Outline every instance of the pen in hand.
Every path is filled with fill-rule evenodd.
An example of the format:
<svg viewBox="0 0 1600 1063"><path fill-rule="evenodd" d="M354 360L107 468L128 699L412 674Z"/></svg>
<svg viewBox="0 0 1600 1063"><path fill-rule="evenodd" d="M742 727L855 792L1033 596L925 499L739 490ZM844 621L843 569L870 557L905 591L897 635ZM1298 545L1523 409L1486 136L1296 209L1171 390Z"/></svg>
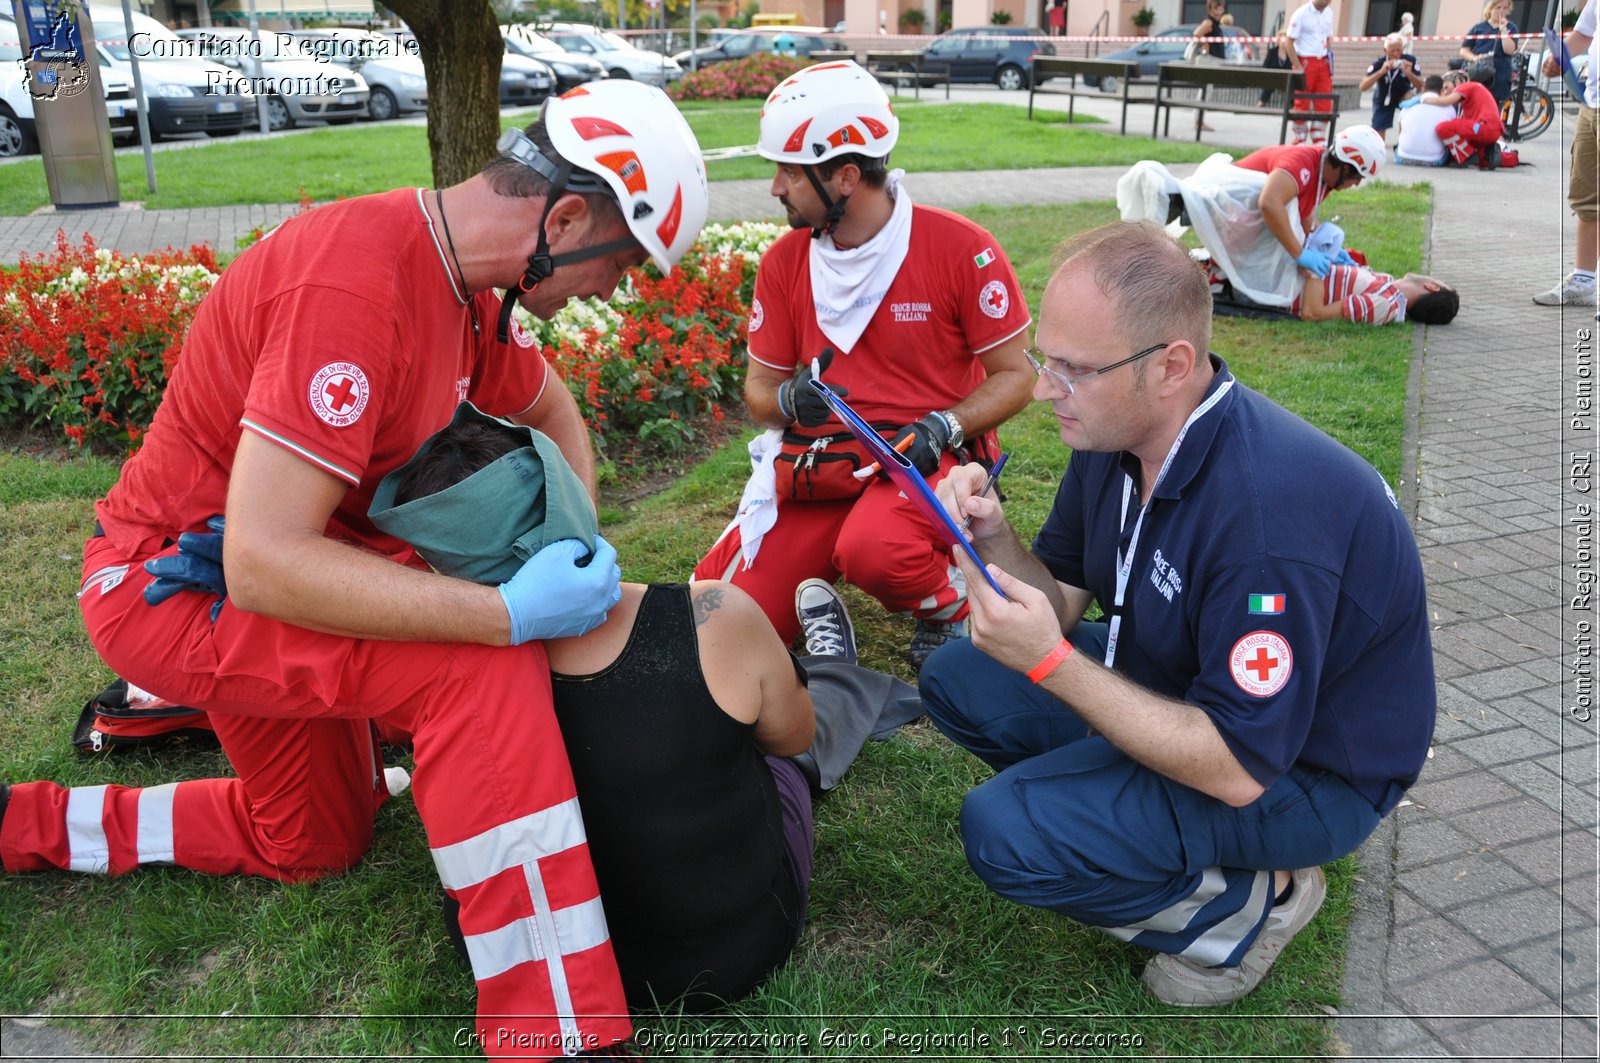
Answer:
<svg viewBox="0 0 1600 1063"><path fill-rule="evenodd" d="M987 480L977 496L982 497L994 488L1001 472L1009 457L1009 452L1003 452L992 467ZM973 516L969 515L961 522L960 529L964 536L968 535Z"/></svg>
<svg viewBox="0 0 1600 1063"><path fill-rule="evenodd" d="M879 471L880 465L876 461L863 468L852 473L853 477L859 480L868 478ZM909 435L893 448L896 452L903 454L916 442L916 436Z"/></svg>

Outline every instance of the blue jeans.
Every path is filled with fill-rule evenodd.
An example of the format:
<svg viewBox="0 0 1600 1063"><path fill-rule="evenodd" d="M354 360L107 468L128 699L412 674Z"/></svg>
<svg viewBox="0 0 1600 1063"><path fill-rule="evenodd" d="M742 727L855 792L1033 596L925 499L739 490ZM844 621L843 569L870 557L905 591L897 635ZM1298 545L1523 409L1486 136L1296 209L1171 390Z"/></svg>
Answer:
<svg viewBox="0 0 1600 1063"><path fill-rule="evenodd" d="M962 640L939 648L926 663L919 679L925 709L939 730L997 770L997 775L967 793L959 822L969 865L989 887L1010 900L1055 911L1152 950L1178 954L1206 966L1236 966L1257 935L1273 903L1272 872L1324 864L1354 850L1380 821L1373 806L1338 776L1293 767L1252 804L1239 809L1162 776L1130 760L1051 695ZM1105 626L1080 623L1072 640L1081 652L1104 654Z"/></svg>

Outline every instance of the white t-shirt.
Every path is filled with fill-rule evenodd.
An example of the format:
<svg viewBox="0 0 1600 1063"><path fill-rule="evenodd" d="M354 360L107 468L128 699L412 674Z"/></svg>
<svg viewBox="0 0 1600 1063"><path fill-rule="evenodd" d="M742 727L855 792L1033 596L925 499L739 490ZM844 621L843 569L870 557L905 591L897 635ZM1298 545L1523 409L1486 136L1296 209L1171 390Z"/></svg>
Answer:
<svg viewBox="0 0 1600 1063"><path fill-rule="evenodd" d="M1396 150L1397 156L1413 161L1433 163L1441 160L1446 150L1435 130L1440 123L1456 117L1455 107L1434 102L1440 97L1429 94L1422 97L1422 101L1399 111L1397 117L1398 133Z"/></svg>
<svg viewBox="0 0 1600 1063"><path fill-rule="evenodd" d="M1331 3L1320 12L1309 2L1296 10L1289 19L1283 33L1294 46L1295 53L1302 58L1325 58L1328 54L1328 41L1335 29L1333 7Z"/></svg>
<svg viewBox="0 0 1600 1063"><path fill-rule="evenodd" d="M1585 91L1585 104L1591 108L1600 107L1600 40L1596 37L1597 22L1596 0L1587 0L1574 28L1577 32L1589 37L1591 41L1588 51L1588 67Z"/></svg>

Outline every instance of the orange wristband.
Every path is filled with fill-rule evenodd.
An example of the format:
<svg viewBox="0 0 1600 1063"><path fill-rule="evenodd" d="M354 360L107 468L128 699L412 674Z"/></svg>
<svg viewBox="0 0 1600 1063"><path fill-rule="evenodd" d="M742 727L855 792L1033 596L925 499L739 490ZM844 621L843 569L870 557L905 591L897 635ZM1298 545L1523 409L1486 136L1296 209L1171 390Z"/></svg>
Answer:
<svg viewBox="0 0 1600 1063"><path fill-rule="evenodd" d="M1074 652L1072 645L1066 638L1062 638L1056 647L1031 670L1026 675L1032 683L1037 684L1043 680Z"/></svg>

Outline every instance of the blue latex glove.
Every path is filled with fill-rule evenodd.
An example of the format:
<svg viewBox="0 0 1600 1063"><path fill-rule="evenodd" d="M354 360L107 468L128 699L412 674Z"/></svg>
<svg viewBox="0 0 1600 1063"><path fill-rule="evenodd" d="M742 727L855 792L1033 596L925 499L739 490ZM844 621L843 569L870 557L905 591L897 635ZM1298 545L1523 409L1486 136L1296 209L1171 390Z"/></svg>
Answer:
<svg viewBox="0 0 1600 1063"><path fill-rule="evenodd" d="M1354 266L1359 265L1346 249L1341 248L1333 258L1333 265L1346 266Z"/></svg>
<svg viewBox="0 0 1600 1063"><path fill-rule="evenodd" d="M211 533L184 532L178 539L179 553L152 559L144 564L145 571L154 577L142 591L147 605L158 606L180 592L192 591L213 595L217 599L209 611L212 622L216 621L227 593L222 562L223 537L225 529L225 517L216 514L205 522Z"/></svg>
<svg viewBox="0 0 1600 1063"><path fill-rule="evenodd" d="M511 644L518 645L528 641L581 635L601 625L610 609L620 601L620 570L615 549L597 534L594 553L584 568L577 564L588 555L580 541L568 538L548 545L527 561L512 578L498 588L511 618Z"/></svg>
<svg viewBox="0 0 1600 1063"><path fill-rule="evenodd" d="M1306 248L1294 259L1298 265L1320 278L1326 278L1331 266L1331 257L1325 253Z"/></svg>

